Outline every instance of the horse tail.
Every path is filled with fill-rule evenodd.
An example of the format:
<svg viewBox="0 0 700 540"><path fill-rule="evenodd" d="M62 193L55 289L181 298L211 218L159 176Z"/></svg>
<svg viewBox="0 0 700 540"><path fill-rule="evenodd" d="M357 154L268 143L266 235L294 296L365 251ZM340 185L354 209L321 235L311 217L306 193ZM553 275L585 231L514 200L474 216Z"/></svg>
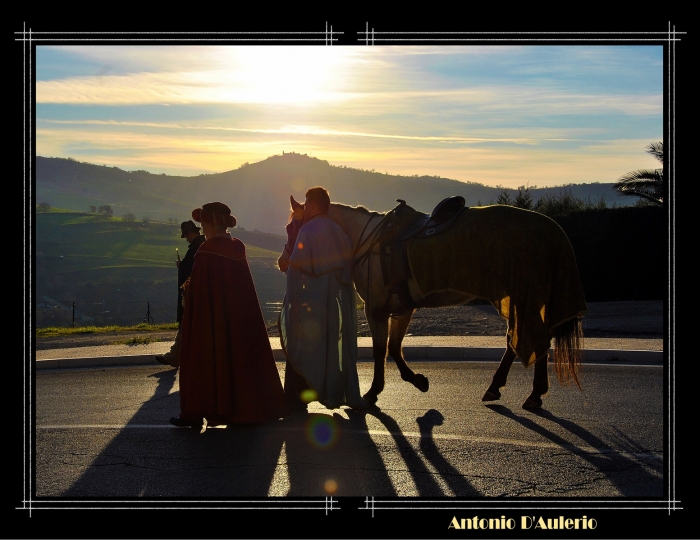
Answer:
<svg viewBox="0 0 700 540"><path fill-rule="evenodd" d="M575 317L557 326L553 330L554 346L554 367L558 380L563 384L569 384L572 380L581 390L581 387L578 376L583 346L582 317Z"/></svg>

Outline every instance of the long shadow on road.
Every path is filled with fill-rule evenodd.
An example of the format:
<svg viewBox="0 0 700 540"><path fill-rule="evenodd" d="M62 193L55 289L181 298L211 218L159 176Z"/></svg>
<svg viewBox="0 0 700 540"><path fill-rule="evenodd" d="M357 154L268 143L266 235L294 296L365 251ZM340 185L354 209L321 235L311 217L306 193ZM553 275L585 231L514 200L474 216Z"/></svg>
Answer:
<svg viewBox="0 0 700 540"><path fill-rule="evenodd" d="M349 409L345 409L348 418L338 413L328 414L309 414L283 420L286 461L289 484L288 496L395 496L396 492L390 479L384 462L368 430L364 414L355 414Z"/></svg>
<svg viewBox="0 0 700 540"><path fill-rule="evenodd" d="M422 416L416 419L420 431L419 452L415 450L404 434L395 419L378 409L372 409L367 413L377 418L387 429L393 439L399 454L412 478L419 497L441 497L450 496L465 497L481 495L448 460L444 458L434 441L432 428L443 423L444 417L439 411L432 409ZM447 493L437 480L436 477L441 477L453 493ZM426 464L426 460L433 466L437 474L433 473Z"/></svg>
<svg viewBox="0 0 700 540"><path fill-rule="evenodd" d="M416 419L421 433L420 448L424 456L433 466L438 473L449 487L455 497L479 497L483 495L466 480L463 474L457 469L443 456L441 451L435 443L433 435L433 428L438 425L442 425L444 421L444 416L438 411L434 409L430 409L423 416Z"/></svg>
<svg viewBox="0 0 700 540"><path fill-rule="evenodd" d="M176 382L176 370L159 370L145 377L157 379L155 390L141 404L123 428L116 433L114 429L76 430L74 437L62 443L61 454L82 455L73 465L85 470L60 496L80 498L149 498L162 497L191 500L215 498L363 496L370 495L395 496L395 492L375 443L370 436L363 415L346 418L339 414L313 414L294 416L265 425L207 429L201 434L191 429L170 427L166 420L179 412L179 391L172 392Z"/></svg>
<svg viewBox="0 0 700 540"><path fill-rule="evenodd" d="M661 476L656 476L648 472L647 468L659 471L662 465L658 459L648 459L643 456L644 466L637 460L625 455L639 451L639 447L629 447L622 451L612 448L598 437L576 423L557 417L547 410L534 410L532 413L565 429L582 440L596 450L592 452L587 448L576 449L576 444L556 434L526 417L515 413L504 405L490 404L486 406L499 414L511 419L574 454L579 458L588 462L607 478L618 490L622 496L631 497L663 497L663 481Z"/></svg>

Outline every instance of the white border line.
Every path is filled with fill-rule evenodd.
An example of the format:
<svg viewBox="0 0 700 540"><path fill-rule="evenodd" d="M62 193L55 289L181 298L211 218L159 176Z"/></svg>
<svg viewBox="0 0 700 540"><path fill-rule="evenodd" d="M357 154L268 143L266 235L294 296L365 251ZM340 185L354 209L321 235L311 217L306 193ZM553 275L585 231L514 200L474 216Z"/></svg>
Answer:
<svg viewBox="0 0 700 540"><path fill-rule="evenodd" d="M323 42L325 38L267 38L263 39L259 38L252 39L248 38L216 38L218 39L204 38L199 39L191 38L165 38L161 39L147 38L101 38L97 39L85 38L39 38L35 37L32 41L37 42L92 42L96 41L103 42L139 42L143 41L148 42L175 42L179 41L190 42L243 42L250 43L251 41L260 42L304 42L308 41L317 42ZM22 41L22 38L16 38L15 41ZM334 38L336 42L339 38Z"/></svg>
<svg viewBox="0 0 700 540"><path fill-rule="evenodd" d="M552 31L540 32L488 32L472 31L464 32L454 31L440 32L418 31L404 31L400 32L388 31L375 31L373 27L370 32L368 20L366 22L364 36L365 46L375 45L375 35L380 36L394 35L437 36L443 35L458 36L489 35L506 35L512 37L502 38L478 38L456 37L451 38L433 37L407 37L401 38L379 37L379 41L386 42L501 42L536 41L559 42L643 42L647 41L665 43L680 41L679 35L686 35L688 32L675 32L675 26L673 31L655 32L637 32L633 31L619 32L557 32ZM537 38L528 37L516 38L511 36L548 36L550 35L567 35L571 36L578 35L615 35L636 36L659 35L659 38L642 38L638 37L622 38L551 38L547 37ZM362 40L361 34L358 34L357 42ZM669 20L669 28L671 24Z"/></svg>
<svg viewBox="0 0 700 540"><path fill-rule="evenodd" d="M26 45L23 48L24 85L23 89L24 113L23 119L26 127L27 117L26 109L27 105L27 95L29 98L29 107L31 112L33 110L32 101L32 83L31 79L28 86L26 83L26 71L28 66L30 75L32 72L32 36L30 28L28 37L25 41ZM25 128L23 145L24 167L25 174L24 178L25 186L29 185L29 202L31 205L32 199L32 162L33 148L32 143L33 139L32 134L32 115L30 111L29 118L29 127L28 136ZM32 470L33 456L33 448L30 441L28 452L26 450L26 431L25 434L25 453L24 474L29 473L29 478L24 477L23 484L26 491L29 483L30 494L29 501L29 512L30 518L32 513L31 498L34 483ZM29 238L29 245L30 255L28 263L29 265L29 276L30 284L33 283L33 274L31 250L33 243L31 228L31 223L28 230ZM32 371L30 367L25 364L25 382L26 380L26 370L29 369L29 403L33 403L32 389L33 385ZM33 419L31 413L27 416L27 397L25 396L23 405L25 409L25 418L29 417L29 432L33 434ZM32 288L30 285L29 290L29 315L31 320L33 305ZM27 140L29 140L29 177L27 182L26 170L27 158L26 148L27 146ZM30 359L34 357L33 344L33 336L29 348ZM27 224L25 219L25 239L27 235ZM25 243L25 255L28 250ZM26 22L24 28L26 38ZM26 198L25 200L25 212L26 210ZM25 276L25 284L27 280L27 276ZM25 507L27 498L25 496ZM28 58L27 51L29 52Z"/></svg>
<svg viewBox="0 0 700 540"><path fill-rule="evenodd" d="M685 32L677 32L669 20L667 32L613 32L612 35L662 35L666 37L652 38L579 38L575 39L567 38L554 39L550 38L428 38L382 38L381 41L400 42L431 42L470 41L493 42L508 41L585 42L603 41L608 42L656 42L665 43L668 48L669 113L667 120L668 134L675 151L675 43L681 40L676 36L688 34ZM671 457L668 461L668 499L666 508L670 514L672 510L683 509L676 505L677 501L675 495L676 491L675 472L673 465L675 461L675 409L672 405L675 397L675 320L672 316L671 306L676 303L670 300L675 293L675 287L669 279L669 295L668 316L670 337L669 374L669 405L668 450ZM473 35L477 34L530 35L584 35L609 34L605 32L446 32L375 32L379 35L442 35ZM671 270L671 278L675 278L675 237L671 239L671 223L675 223L675 209L673 209L673 221L669 211L669 263ZM673 188L668 194L675 193L675 153L673 153L673 166L665 173L670 175ZM369 24L366 20L364 41L369 46ZM372 45L374 45L375 29L372 28ZM372 516L374 516L374 500L372 496Z"/></svg>
<svg viewBox="0 0 700 540"><path fill-rule="evenodd" d="M497 32L465 31L466 32L454 31L440 32L418 31L399 32L389 31L376 32L376 33L391 35L404 35L408 34L415 35L420 35L424 34L431 35L477 35L481 34L492 35L582 35L593 35L597 34L610 35L654 35L656 34L663 35L667 40L669 33L668 31L658 32L635 31L619 32L559 32L552 31L534 32L507 32L509 31ZM687 34L687 32L674 32L674 34Z"/></svg>
<svg viewBox="0 0 700 540"><path fill-rule="evenodd" d="M623 39L617 38L612 39L608 38L581 38L577 39L565 38L544 38L540 39L522 38L426 38L381 38L380 41L385 42L448 42L452 41L461 42L469 42L473 41L480 42L516 42L525 41L529 42L534 41L559 42L604 42L608 43L612 41L627 42L651 42L666 43L670 40L661 38L627 38ZM372 31L372 45L374 45L374 28ZM680 41L680 39L675 39L672 41Z"/></svg>
<svg viewBox="0 0 700 540"><path fill-rule="evenodd" d="M27 298L27 213L27 174L26 167L27 161L26 146L27 136L26 121L27 117L26 112L27 77L26 68L26 47L23 45L23 180L24 184L23 189L23 227L24 233L23 238L24 258L23 271L25 272L23 283L23 298ZM23 396L23 410L24 418L27 419L27 359L32 357L27 357L27 311L25 308L24 312L23 357L25 362L23 374L24 391ZM23 421L23 488L24 500L26 501L27 495L27 423ZM31 292L30 286L30 299L29 304L32 305ZM23 25L26 30L26 23ZM29 276L31 280L31 270ZM31 347L29 350L31 356Z"/></svg>
<svg viewBox="0 0 700 540"><path fill-rule="evenodd" d="M669 412L671 416L669 438L669 451L672 457L669 461L669 515L671 510L675 510L676 492L675 469L673 465L676 459L675 450L675 407L672 403L676 396L675 379L675 318L671 312L671 306L675 304L675 288L672 284L675 280L675 236L671 234L672 226L675 222L675 209L673 209L673 218L669 225L669 234L674 237L669 240L669 265L672 279L669 280L669 310L668 319L671 344L669 358L671 372L669 381L673 388L669 391ZM672 208L670 194L675 192L675 39L673 45L669 47L669 89L674 97L669 100L669 137L672 147L673 165L668 170L666 175L674 189L669 189L669 198L667 202L668 208ZM669 33L673 29L669 36L675 35L675 26L672 27L669 21ZM673 508L670 504L671 499L673 500ZM671 320L674 327L670 327ZM668 218L671 219L671 211Z"/></svg>
<svg viewBox="0 0 700 540"><path fill-rule="evenodd" d="M332 37L332 25L330 38L312 38L262 39L258 38L250 39L189 39L135 39L131 38L115 39L85 38L86 39L36 38L30 28L27 36L26 25L25 21L23 31L14 34L22 34L22 38L16 38L15 41L23 41L24 62L23 66L24 94L23 98L26 112L27 90L27 71L33 80L33 73L31 61L33 43L59 41L126 41L133 42L148 41L152 42L157 41L208 41L212 42L225 41L267 42L272 41L286 41L295 42L310 41L319 42L330 39L331 43L340 39ZM23 506L17 509L29 510L29 517L32 518L32 509L49 509L45 507L33 507L32 503L37 504L41 502L32 499L33 481L31 466L33 449L30 442L27 450L27 420L31 431L32 425L32 418L27 409L27 371L29 368L29 399L31 403L33 399L31 394L32 378L32 368L25 364L24 379L24 419L24 435ZM203 509L248 510L258 509L267 510L286 510L299 509L314 510L325 509L327 515L329 510L339 510L338 500L326 497L324 501L321 497L314 503L322 506L315 508L307 508L294 506L270 508L262 507L258 508L229 506L220 508L203 507L183 508L184 509ZM24 180L24 200L25 204L24 211L25 220L24 224L25 270L26 264L27 243L26 197L27 183L30 187L30 203L32 179L31 172L32 154L31 135L32 131L31 114L29 120L29 155L30 159L29 182L27 182L26 170L27 158L26 150L27 146L27 117L25 112L23 123L25 138L23 142L25 175ZM84 510L96 509L101 510L112 509L125 510L141 509L146 510L159 509L154 507L118 507L114 508L100 507L95 508L80 506L80 501L65 501L69 503L78 504L73 508L59 508L63 510L69 509ZM225 34L243 35L260 34L322 34L326 32L229 32ZM40 32L39 34L65 35L70 34L108 34L133 35L133 32L112 32L108 33L94 32L67 33L59 32ZM30 305L24 307L25 333L27 329L27 307L32 314L32 302L30 297ZM30 108L32 99L31 92L32 85L30 80L29 91L29 102ZM156 32L140 32L137 34L159 34ZM287 504L297 505L299 502L289 500ZM26 291L27 276L25 272L24 286ZM27 51L29 51L29 65L27 65ZM30 482L29 491L29 496L27 496L28 482ZM29 232L30 245L31 243L31 226ZM270 499L269 503L276 503L275 499ZM185 34L177 31L172 34ZM29 480L26 479L27 472L29 472ZM173 509L167 506L161 509ZM31 265L29 275L31 280ZM33 351L30 346L30 356ZM343 32L336 32L336 34L343 34Z"/></svg>
<svg viewBox="0 0 700 540"><path fill-rule="evenodd" d="M669 65L669 83L673 98L669 100L669 107L675 115L675 42L681 40L676 37L679 34L686 34L686 32L676 32L669 20L669 32L665 40L651 38L647 39L618 39L614 38L602 39L569 39L565 38L557 39L548 38L536 39L529 38L515 39L452 39L389 39L383 41L404 41L408 42L417 41L481 41L486 42L511 41L544 41L553 42L560 41L573 42L580 41L584 42L601 41L612 42L619 41L623 42L628 41L633 41L637 42L644 41L662 41L669 45ZM672 453L672 458L669 462L669 484L668 511L683 508L676 506L675 491L675 480L672 462L675 461L675 445L672 445L672 439L671 434L675 435L675 409L671 408L672 422L669 432L669 449ZM26 51L28 46L30 53L30 67L29 72L32 73L31 68L31 47L32 41L36 42L43 41L129 41L133 42L142 41L162 41L155 39L130 39L126 38L119 40L89 39L91 38L70 40L62 39L32 39L32 32L30 28L29 33L29 39L26 38L26 22L25 29L22 33L23 37L15 40L25 42L24 52L25 54L25 102L26 100ZM163 41L259 41L319 41L322 39L257 39L253 40L247 39L215 39L215 40L203 38L204 39L168 39ZM670 304L669 306L669 321L673 321L674 327L670 332L671 344L671 360L669 363L670 374L675 375L675 363L673 360L675 353L675 321L671 317ZM542 32L514 32L507 34L514 35L547 35L550 33ZM673 249L669 251L669 262L675 264L675 238L673 238ZM669 392L669 405L670 407L672 395L675 398L675 381L672 376L670 381L672 392ZM137 34L160 34L157 32L118 32L118 34L128 34L132 35ZM673 192L675 192L675 170L672 166L670 172L672 179ZM368 46L369 42L369 27L367 21L365 33L365 41ZM579 34L596 34L596 32L569 32L570 35ZM64 35L67 33L55 32L42 32L39 34L59 34ZM229 34L241 34L250 35L255 34L252 32L241 32L239 33L231 32ZM675 295L675 287L669 283L669 290ZM284 32L263 32L266 34L284 34ZM31 517L31 497L23 502L29 503ZM374 41L375 32L373 27L372 32L372 45L374 45ZM633 32L619 32L615 34L637 34ZM372 515L374 515L374 497L372 497ZM657 34L657 32L640 32L639 34ZM672 266L672 277L675 277L675 266ZM176 32L171 33L183 35L187 33ZM549 509L549 507L540 507L534 509ZM25 398L24 408L26 417L26 400ZM306 34L303 32L292 32L295 34ZM673 126L673 135L675 135L675 123ZM95 32L95 34L100 34L105 35L109 33L103 33ZM604 510L609 508L602 507L597 509ZM669 135L671 135L671 126L669 126ZM467 34L477 34L477 32L470 32ZM564 509L561 507L551 507L557 509ZM675 156L672 163L675 167ZM26 232L26 217L25 219L25 234ZM671 498L671 488L674 496ZM649 507L643 507L640 509L649 509ZM25 129L26 127L26 113L25 115ZM30 134L31 132L31 118L30 120ZM30 165L30 179L31 177L31 163ZM24 443L26 449L26 435ZM26 478L24 486L26 492ZM675 219L675 210L672 215ZM483 32L486 34L493 34L489 32ZM26 153L25 155L25 168L26 166ZM580 509L577 507L572 507L572 509ZM516 501L521 504L524 501ZM500 508L493 507L493 509L502 509ZM26 147L26 136L25 138L25 149ZM30 154L31 152L31 141L30 143ZM26 370L25 372L25 383L26 381ZM634 507L624 509L635 509ZM561 34L553 32L551 34ZM25 184L25 194L26 192L26 182ZM25 287L26 285L26 275L25 277ZM26 320L26 310L25 312L25 322ZM26 460L25 462L25 472L26 470ZM420 508L410 508L413 509L422 509ZM80 34L89 34L87 32Z"/></svg>
<svg viewBox="0 0 700 540"><path fill-rule="evenodd" d="M270 32L262 31L240 32L230 31L232 32L169 32L165 31L161 32L146 32L110 31L102 32L92 31L70 32L48 31L33 31L33 36L42 35L134 35L219 35L264 35L273 34L277 35L281 34L300 35L310 35L323 34L326 32L312 31L290 31ZM13 34L22 35L26 32L15 32ZM94 38L85 38L94 40Z"/></svg>

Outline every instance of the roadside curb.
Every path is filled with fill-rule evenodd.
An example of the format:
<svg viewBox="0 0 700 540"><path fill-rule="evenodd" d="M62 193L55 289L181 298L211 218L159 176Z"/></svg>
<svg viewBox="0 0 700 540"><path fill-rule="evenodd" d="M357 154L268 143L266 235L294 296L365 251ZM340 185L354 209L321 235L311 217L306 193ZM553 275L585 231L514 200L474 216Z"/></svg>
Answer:
<svg viewBox="0 0 700 540"><path fill-rule="evenodd" d="M501 347L417 346L407 346L402 348L406 359L426 361L499 361L505 350ZM90 367L97 367L147 364L162 365L155 360L155 354L99 356L76 358L60 358L35 360L36 370ZM620 365L663 365L664 353L660 351L636 350L584 349L582 361L586 363L602 363ZM358 347L358 362L372 361L372 347ZM285 356L281 349L273 349L273 354L276 361L285 361Z"/></svg>

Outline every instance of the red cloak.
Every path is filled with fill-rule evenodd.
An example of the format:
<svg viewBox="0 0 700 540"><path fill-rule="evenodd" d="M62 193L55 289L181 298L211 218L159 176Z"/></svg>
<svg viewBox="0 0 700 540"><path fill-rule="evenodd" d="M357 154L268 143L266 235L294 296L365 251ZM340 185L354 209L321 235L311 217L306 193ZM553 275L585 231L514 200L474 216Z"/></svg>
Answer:
<svg viewBox="0 0 700 540"><path fill-rule="evenodd" d="M273 421L288 415L280 377L277 370L251 273L245 255L245 246L239 239L228 237L215 237L204 242L197 251L189 284L185 292L185 305L181 329L180 394L181 418L188 420L206 418L208 425L217 425Z"/></svg>

